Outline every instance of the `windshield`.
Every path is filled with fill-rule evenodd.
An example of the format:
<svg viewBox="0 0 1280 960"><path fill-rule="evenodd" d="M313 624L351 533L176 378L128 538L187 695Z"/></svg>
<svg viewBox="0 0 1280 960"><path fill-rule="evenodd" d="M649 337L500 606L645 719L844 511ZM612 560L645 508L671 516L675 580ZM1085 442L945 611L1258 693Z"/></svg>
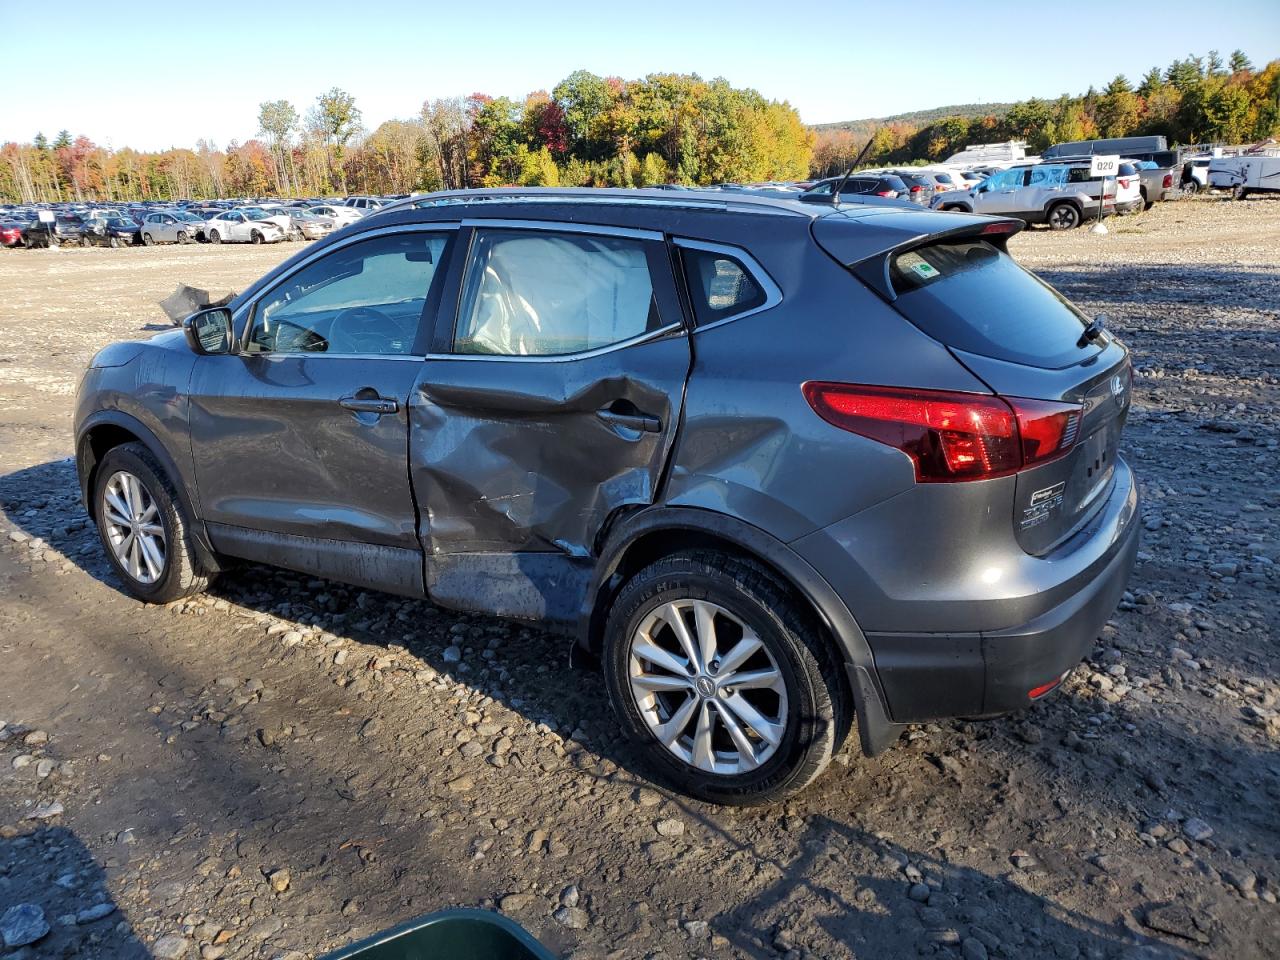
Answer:
<svg viewBox="0 0 1280 960"><path fill-rule="evenodd" d="M261 221L267 219L270 215L265 211L258 209L245 209L247 210L240 211L247 219L255 221Z"/></svg>

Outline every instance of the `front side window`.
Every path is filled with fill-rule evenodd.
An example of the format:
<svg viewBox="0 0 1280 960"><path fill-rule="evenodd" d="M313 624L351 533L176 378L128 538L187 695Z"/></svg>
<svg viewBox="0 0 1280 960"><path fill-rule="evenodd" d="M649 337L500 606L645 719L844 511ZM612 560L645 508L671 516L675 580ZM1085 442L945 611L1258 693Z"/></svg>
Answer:
<svg viewBox="0 0 1280 960"><path fill-rule="evenodd" d="M760 307L766 302L767 297L759 282L740 260L726 253L684 248L681 252L697 322L701 326Z"/></svg>
<svg viewBox="0 0 1280 960"><path fill-rule="evenodd" d="M648 244L642 240L612 236L496 229L476 231L463 289L453 352L510 356L544 356L574 354L619 343L659 329L662 325L654 293Z"/></svg>
<svg viewBox="0 0 1280 960"><path fill-rule="evenodd" d="M299 270L260 299L255 308L246 353L316 353L391 356L411 354L434 290L443 280L442 264L452 233L398 233L368 239L340 248Z"/></svg>

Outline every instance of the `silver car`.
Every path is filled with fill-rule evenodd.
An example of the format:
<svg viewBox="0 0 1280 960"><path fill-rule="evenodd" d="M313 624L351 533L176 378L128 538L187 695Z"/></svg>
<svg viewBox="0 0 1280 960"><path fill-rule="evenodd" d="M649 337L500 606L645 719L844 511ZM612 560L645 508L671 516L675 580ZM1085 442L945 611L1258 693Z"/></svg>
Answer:
<svg viewBox="0 0 1280 960"><path fill-rule="evenodd" d="M203 232L205 222L194 215L173 211L165 211L148 214L144 217L141 226L142 242L146 245L152 245L156 243L173 243L184 244L196 241Z"/></svg>
<svg viewBox="0 0 1280 960"><path fill-rule="evenodd" d="M1044 223L1054 230L1068 230L1098 216L1098 196L1101 182L1088 179L1088 167L1070 164L1040 164L1011 168L992 175L972 189L947 191L935 196L931 204L934 209L951 212L984 214L1015 217L1029 223ZM1103 216L1115 214L1115 196L1113 192L1104 198Z"/></svg>

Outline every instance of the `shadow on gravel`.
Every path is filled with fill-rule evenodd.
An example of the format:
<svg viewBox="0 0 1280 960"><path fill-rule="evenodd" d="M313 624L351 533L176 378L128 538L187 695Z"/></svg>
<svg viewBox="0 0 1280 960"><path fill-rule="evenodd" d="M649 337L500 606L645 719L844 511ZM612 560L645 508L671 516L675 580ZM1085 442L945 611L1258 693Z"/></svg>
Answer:
<svg viewBox="0 0 1280 960"><path fill-rule="evenodd" d="M812 816L797 839L802 853L789 863L776 863L781 875L765 889L719 915L711 925L748 957L769 960L799 945L822 955L821 938L843 945L851 956L953 955L946 948L962 950L965 958L996 956L1020 957L1059 956L1149 958L1153 960L1193 960L1193 952L1138 938L1122 929L1056 905L1049 899L1019 887L1016 881L948 864L928 854L824 816ZM879 858L891 869L908 871L896 878L848 871L850 854ZM764 938L743 934L764 927ZM715 832L717 825L703 817L703 825ZM724 842L739 845L721 831Z"/></svg>
<svg viewBox="0 0 1280 960"><path fill-rule="evenodd" d="M110 897L104 872L73 832L63 827L34 827L9 838L0 838L0 928L13 937L9 942L17 951L5 955L12 958L61 957L108 958L115 960L144 960L149 956Z"/></svg>
<svg viewBox="0 0 1280 960"><path fill-rule="evenodd" d="M168 806L225 843L224 858L293 863L296 872L333 871L283 911L297 911L286 945L310 950L349 925L336 911L346 898L398 896L397 920L451 903L475 903L495 894L481 875L456 870L475 834L453 809L462 804L476 820L500 816L529 829L561 801L593 791L596 785L647 786L639 756L617 728L595 675L566 670L567 640L524 625L438 610L428 603L394 597L254 565L220 578L212 597L367 644L400 647L430 669L567 736L564 756L533 745L499 776L514 783L536 781L542 809L522 811L482 788L462 799L452 780L485 769L485 757L462 760L454 740L467 699L434 708L447 729L401 729L366 738L359 723L384 709L364 679L375 668L353 663L336 677L326 674L332 653L300 646L285 650L271 637L270 657L292 666L312 708L330 717L349 717L347 734L330 722L327 743L272 741L253 727L194 723L156 757L151 779L131 785L142 795L168 796ZM773 958L812 934L789 928L790 917L804 916L819 936L892 957L911 951L954 953L969 938L999 956L1040 956L1047 944L1070 943L1075 950L1057 956L1192 957L1166 941L1152 954L1132 932L1064 908L1029 888L1041 881L1016 871L988 873L947 863L922 838L916 849L872 835L859 824L861 814L832 815L832 791L844 790L838 808L855 811L873 789L890 785L875 814L905 836L918 829L918 812L935 801L970 805L969 817L1002 813L1016 823L1095 823L1115 813L1136 824L1174 805L1219 818L1219 844L1246 849L1274 848L1273 823L1257 815L1278 785L1256 749L1161 720L1160 711L1118 712L1117 728L1088 733L1081 715L1096 709L1062 696L1033 711L1044 744L1019 743L1014 720L934 726L924 745L904 742L874 761L854 757L782 810L734 813L668 798L728 849L751 861L739 902L725 908L710 880L706 902L717 906L710 926L750 958ZM72 463L63 460L0 476L0 505L22 529L117 591L94 531L80 510ZM141 626L97 638L97 657L164 688L154 732L173 739L205 702L216 679L164 659L138 636ZM1054 882L1092 885L1154 903L1161 894L1136 876L1112 878L1087 859L1096 840L1084 836L1055 861ZM971 759L963 781L939 776L920 751L956 749L959 741ZM782 818L799 854L788 860L775 842L758 846L742 838L778 830ZM1020 764L1024 781L1053 782L1026 806L1008 771ZM1157 761L1130 762L1122 755L1125 742L1162 744ZM457 642L468 650L465 663L444 658L444 650ZM1223 790L1222 771L1251 771ZM1047 843L1031 852L1049 862L1056 856ZM1240 814L1222 805L1249 795ZM165 631L181 637L185 617Z"/></svg>

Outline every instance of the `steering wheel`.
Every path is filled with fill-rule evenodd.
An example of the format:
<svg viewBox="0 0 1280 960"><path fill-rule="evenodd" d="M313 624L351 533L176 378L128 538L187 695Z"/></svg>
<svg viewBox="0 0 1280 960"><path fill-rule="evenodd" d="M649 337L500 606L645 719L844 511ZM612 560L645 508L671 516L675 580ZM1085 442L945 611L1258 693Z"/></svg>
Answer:
<svg viewBox="0 0 1280 960"><path fill-rule="evenodd" d="M371 307L361 306L343 310L334 320L330 327L330 352L375 353L387 353L393 343L403 336L403 330L391 317Z"/></svg>

